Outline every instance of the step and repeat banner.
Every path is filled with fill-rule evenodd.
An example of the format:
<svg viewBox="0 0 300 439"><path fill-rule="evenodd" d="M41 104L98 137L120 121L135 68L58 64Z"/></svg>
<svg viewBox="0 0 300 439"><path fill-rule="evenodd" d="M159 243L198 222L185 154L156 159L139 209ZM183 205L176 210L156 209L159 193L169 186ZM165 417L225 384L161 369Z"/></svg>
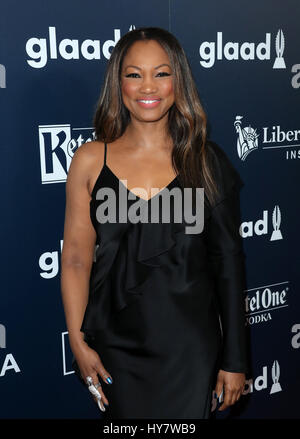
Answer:
<svg viewBox="0 0 300 439"><path fill-rule="evenodd" d="M108 60L119 38L132 29L143 26L157 26L167 29L177 37L187 54L202 102L209 118L209 137L223 148L242 178L240 234L243 238L247 269L247 289L245 293L245 317L251 357L251 370L247 376L246 386L239 403L224 412L216 414L216 418L299 418L300 364L299 188L300 146L300 2L296 0L270 0L247 2L229 1L163 0L134 1L106 0L25 1L7 0L1 3L0 26L1 218L0 384L0 418L98 418L102 416L88 391L78 382L71 365L72 358L60 293L60 266L63 235L65 200L65 182L74 152L84 143L94 139L92 119ZM216 401L212 398L212 409L215 413Z"/></svg>

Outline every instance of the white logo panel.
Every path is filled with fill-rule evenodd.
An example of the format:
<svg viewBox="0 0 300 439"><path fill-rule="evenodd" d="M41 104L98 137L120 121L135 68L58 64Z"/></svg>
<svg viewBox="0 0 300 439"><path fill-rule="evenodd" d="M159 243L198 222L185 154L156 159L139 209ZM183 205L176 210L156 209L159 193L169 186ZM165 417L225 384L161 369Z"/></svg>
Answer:
<svg viewBox="0 0 300 439"><path fill-rule="evenodd" d="M74 128L72 129L70 124L63 124L59 125L39 125L39 132L40 163L41 167L41 179L43 184L65 182L70 164L76 149L86 142L95 140L95 133L93 132L93 128Z"/></svg>

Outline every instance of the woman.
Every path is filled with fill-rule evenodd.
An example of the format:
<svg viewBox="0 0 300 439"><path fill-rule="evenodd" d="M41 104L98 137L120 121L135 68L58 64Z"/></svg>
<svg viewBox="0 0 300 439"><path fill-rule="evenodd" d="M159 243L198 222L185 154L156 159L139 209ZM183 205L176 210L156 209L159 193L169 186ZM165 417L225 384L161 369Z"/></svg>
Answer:
<svg viewBox="0 0 300 439"><path fill-rule="evenodd" d="M141 28L129 32L118 41L110 58L94 119L97 140L84 144L75 153L69 170L66 188L66 209L62 263L61 288L71 348L74 355L74 367L83 383L88 386L103 413L104 418L209 418L213 391L225 398L220 410L226 409L240 398L245 383L246 355L243 306L244 274L244 255L239 234L239 178L222 149L206 138L206 116L200 102L187 58L176 38L167 31L159 28ZM154 201L176 189L183 193L186 188L204 188L204 226L201 233L185 233L185 221L175 222L174 217L168 222L121 222L119 209L116 222L111 209L125 194L128 199L127 209L137 202L142 210L151 207ZM109 207L101 193L105 188L111 197ZM111 221L103 222L108 210L111 214ZM191 204L195 207L195 195Z"/></svg>

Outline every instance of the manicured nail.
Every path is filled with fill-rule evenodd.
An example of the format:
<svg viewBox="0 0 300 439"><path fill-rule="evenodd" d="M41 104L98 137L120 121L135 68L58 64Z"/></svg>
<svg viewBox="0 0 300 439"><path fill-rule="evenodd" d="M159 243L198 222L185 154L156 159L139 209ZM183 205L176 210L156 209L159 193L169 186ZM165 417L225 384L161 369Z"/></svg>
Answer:
<svg viewBox="0 0 300 439"><path fill-rule="evenodd" d="M112 384L113 380L112 382L112 378L108 377L107 376L106 381L107 383Z"/></svg>

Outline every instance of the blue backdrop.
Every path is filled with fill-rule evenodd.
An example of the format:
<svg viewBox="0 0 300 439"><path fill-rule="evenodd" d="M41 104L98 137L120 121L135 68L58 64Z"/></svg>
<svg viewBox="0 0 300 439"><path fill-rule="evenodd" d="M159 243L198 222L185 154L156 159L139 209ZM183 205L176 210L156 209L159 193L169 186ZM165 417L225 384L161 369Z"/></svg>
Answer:
<svg viewBox="0 0 300 439"><path fill-rule="evenodd" d="M247 386L239 403L216 417L257 418L298 418L300 323L299 233L300 83L299 23L300 3L296 0L266 0L240 3L236 1L150 0L144 2L112 0L19 1L7 0L1 4L0 27L1 195L2 199L1 222L2 268L0 328L0 418L98 418L101 414L86 389L79 384L72 370L70 349L60 293L60 261L63 235L66 177L74 151L93 136L92 119L108 57L119 38L135 26L159 26L171 31L178 39L187 53L204 107L208 115L210 137L223 148L240 174L245 184L241 192L242 223L239 230L243 237L247 268L247 290L245 294L246 323L250 339L252 369L247 378Z"/></svg>

